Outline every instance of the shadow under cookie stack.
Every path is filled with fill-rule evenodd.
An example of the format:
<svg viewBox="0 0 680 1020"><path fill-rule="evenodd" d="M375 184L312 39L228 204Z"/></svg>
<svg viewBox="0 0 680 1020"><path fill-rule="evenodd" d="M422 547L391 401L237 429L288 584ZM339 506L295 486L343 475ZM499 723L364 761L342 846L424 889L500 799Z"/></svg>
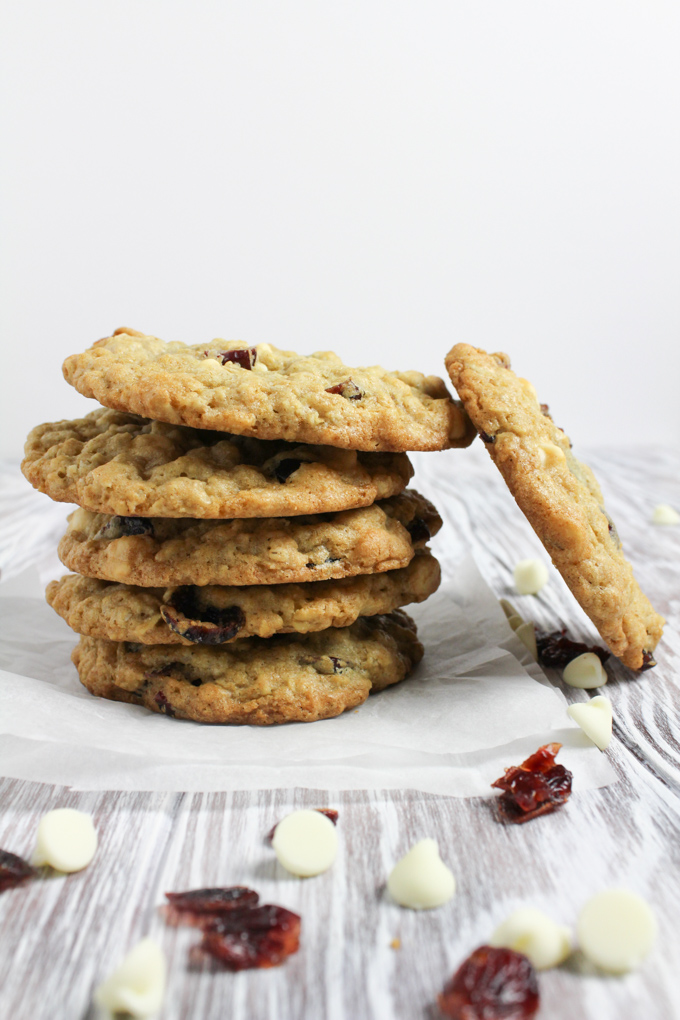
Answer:
<svg viewBox="0 0 680 1020"><path fill-rule="evenodd" d="M264 344L254 347L218 340L206 347L164 342L131 330L120 330L64 363L64 377L82 393L104 405L84 418L40 425L28 436L22 470L32 485L55 500L78 504L59 547L60 559L73 572L47 586L47 601L81 637L72 655L81 680L94 695L140 705L165 715L212 723L268 724L329 718L362 703L369 694L403 680L424 654L413 622L399 607L426 599L439 586L440 568L426 544L442 523L430 502L406 487L413 473L406 451L468 445L474 434L462 409L451 400L441 380L416 373L389 373L379 368L348 369L330 352L303 357Z"/></svg>

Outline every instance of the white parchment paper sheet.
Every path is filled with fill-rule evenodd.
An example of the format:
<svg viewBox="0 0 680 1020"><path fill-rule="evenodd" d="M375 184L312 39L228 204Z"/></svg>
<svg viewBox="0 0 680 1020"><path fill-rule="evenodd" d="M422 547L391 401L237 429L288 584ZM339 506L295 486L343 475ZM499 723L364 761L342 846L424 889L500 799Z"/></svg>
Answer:
<svg viewBox="0 0 680 1020"><path fill-rule="evenodd" d="M606 757L594 748L567 716L565 699L550 684L509 628L497 601L469 557L454 572L454 577L422 606L411 607L427 656L409 680L370 698L360 709L329 720L272 727L212 726L169 718L138 707L94 698L81 686L69 656L76 636L45 602L38 572L24 574L0 586L0 772L7 776L89 789L168 790L228 790L301 786L327 789L406 788L457 796L488 794L490 781L548 740L560 740L564 746L559 759L574 772L576 789L604 785L614 778Z"/></svg>

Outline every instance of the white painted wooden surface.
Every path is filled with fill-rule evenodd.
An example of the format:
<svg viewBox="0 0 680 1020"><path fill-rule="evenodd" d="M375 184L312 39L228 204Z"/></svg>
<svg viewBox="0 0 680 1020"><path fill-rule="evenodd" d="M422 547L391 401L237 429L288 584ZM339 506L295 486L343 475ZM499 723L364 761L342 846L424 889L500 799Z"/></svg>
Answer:
<svg viewBox="0 0 680 1020"><path fill-rule="evenodd" d="M15 1020L95 1020L90 1003L93 988L141 936L158 937L170 959L170 980L162 1020L433 1020L435 996L460 961L518 904L531 904L572 925L585 899L603 887L627 886L649 899L659 920L661 938L640 970L621 979L585 973L578 957L560 969L540 974L542 1020L572 1020L583 1017L618 1020L673 1020L680 1015L680 737L679 601L680 528L655 528L648 522L654 504L668 501L680 509L680 461L666 452L605 452L589 458L600 477L611 511L643 588L668 621L655 670L637 677L616 665L606 692L615 706L615 739L609 752L620 781L602 790L574 794L564 810L519 827L498 826L485 799L460 800L414 793L352 792L332 796L314 789L226 794L79 793L43 785L0 779L0 847L29 856L39 814L61 805L92 811L102 841L95 862L81 874L38 881L0 896L0 1017ZM512 567L519 558L540 553L540 546L481 449L465 453L416 458L418 486L435 500L448 524L434 544L446 567L467 546L497 594L512 597ZM208 963L197 966L188 959L197 931L165 927L157 908L165 891L236 882L252 885L268 900L299 911L303 919L301 951L278 969L234 975ZM338 807L341 854L330 873L301 883L282 872L263 838L273 823L291 808L305 805ZM454 901L435 912L403 911L385 900L383 886L390 867L414 841L434 835L459 882ZM0 567L7 576L36 558L54 538L54 516L27 490L7 485L0 499ZM587 621L562 585L554 582L537 598L514 598L521 612L550 627L565 623L575 635L592 635ZM389 948L394 937L401 939L401 949ZM566 689L573 701L584 694Z"/></svg>

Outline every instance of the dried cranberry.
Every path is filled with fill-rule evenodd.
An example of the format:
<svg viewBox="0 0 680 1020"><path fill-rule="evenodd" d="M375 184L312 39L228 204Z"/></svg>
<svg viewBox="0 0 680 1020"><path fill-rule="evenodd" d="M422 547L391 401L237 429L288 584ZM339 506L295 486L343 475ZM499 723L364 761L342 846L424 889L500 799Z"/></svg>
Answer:
<svg viewBox="0 0 680 1020"><path fill-rule="evenodd" d="M284 908L273 905L264 905L252 909L232 910L212 919L205 932L200 948L221 961L234 970L272 967L280 964L290 955L298 950L301 920L300 916Z"/></svg>
<svg viewBox="0 0 680 1020"><path fill-rule="evenodd" d="M181 679L186 679L186 669L185 664L175 661L165 665L145 672L144 675L145 680L152 680L159 677L173 676L178 675Z"/></svg>
<svg viewBox="0 0 680 1020"><path fill-rule="evenodd" d="M16 887L36 875L37 871L29 863L19 856L4 850L0 850L0 893L8 889Z"/></svg>
<svg viewBox="0 0 680 1020"><path fill-rule="evenodd" d="M495 436L487 433L483 430L479 430L479 435L483 442L487 444L493 444L495 441Z"/></svg>
<svg viewBox="0 0 680 1020"><path fill-rule="evenodd" d="M431 537L430 531L425 521L419 517L414 517L412 521L406 526L408 531L413 545L428 541Z"/></svg>
<svg viewBox="0 0 680 1020"><path fill-rule="evenodd" d="M338 817L338 810L327 808L318 808L313 810L315 810L327 816L334 825L337 825ZM274 833L278 824L278 821L268 833L266 838L269 842L273 839Z"/></svg>
<svg viewBox="0 0 680 1020"><path fill-rule="evenodd" d="M333 386L326 389L326 392L332 394L338 394L349 400L360 400L364 394L358 385L350 378Z"/></svg>
<svg viewBox="0 0 680 1020"><path fill-rule="evenodd" d="M151 519L135 516L123 516L115 515L110 518L99 530L94 536L95 540L103 539L112 540L122 537L145 535L154 536L154 530L153 523Z"/></svg>
<svg viewBox="0 0 680 1020"><path fill-rule="evenodd" d="M322 566L342 561L342 557L328 557L320 564L316 563L312 561L308 561L304 566L308 569L317 569Z"/></svg>
<svg viewBox="0 0 680 1020"><path fill-rule="evenodd" d="M540 748L520 765L506 769L504 776L491 783L492 787L505 791L497 802L498 812L503 821L511 823L520 824L540 815L554 811L566 801L571 794L572 775L564 766L555 764L555 758L561 747L560 743L551 743Z"/></svg>
<svg viewBox="0 0 680 1020"><path fill-rule="evenodd" d="M484 945L475 950L462 964L438 997L439 1008L444 1015L455 1020L529 1020L536 1015L539 1005L539 996L536 972L527 957L510 949L492 947Z"/></svg>
<svg viewBox="0 0 680 1020"><path fill-rule="evenodd" d="M539 662L546 667L563 668L575 657L586 652L591 652L597 655L603 663L608 659L610 652L597 646L591 646L575 641L568 636L566 628L560 631L546 632L536 629L536 639Z"/></svg>
<svg viewBox="0 0 680 1020"><path fill-rule="evenodd" d="M549 405L545 403L540 403L540 409L543 415L547 417L553 419L549 411Z"/></svg>
<svg viewBox="0 0 680 1020"><path fill-rule="evenodd" d="M232 969L239 970L254 967L271 967L279 964L299 948L301 917L284 908L273 905L258 906L258 893L246 887L236 887L200 889L182 893L165 893L170 905L165 909L166 919L172 923L185 922L201 928L204 934L200 948L223 962Z"/></svg>
<svg viewBox="0 0 680 1020"><path fill-rule="evenodd" d="M235 605L220 609L211 606L205 607L199 606L194 587L179 588L173 595L170 603L161 605L160 612L163 619L174 632L192 642L211 645L223 643L232 639L245 626L246 618L242 609Z"/></svg>
<svg viewBox="0 0 680 1020"><path fill-rule="evenodd" d="M199 889L178 893L165 893L166 897L174 909L179 912L186 912L198 914L220 914L225 911L255 907L259 901L258 893L244 886L209 888Z"/></svg>
<svg viewBox="0 0 680 1020"><path fill-rule="evenodd" d="M175 711L169 703L167 698L162 691L159 691L155 694L154 699L155 703L159 706L160 711L171 717L175 715Z"/></svg>
<svg viewBox="0 0 680 1020"><path fill-rule="evenodd" d="M256 348L245 348L221 352L217 352L216 357L221 360L222 365L229 363L235 364L244 369L248 370L252 370L257 358L257 352ZM206 351L206 356L210 356L210 352Z"/></svg>
<svg viewBox="0 0 680 1020"><path fill-rule="evenodd" d="M621 548L621 541L614 522L604 508L601 508L604 515L607 521L609 534L612 540L618 548Z"/></svg>
<svg viewBox="0 0 680 1020"><path fill-rule="evenodd" d="M569 798L571 791L572 775L563 765L557 765L539 779L527 773L514 784L512 792L502 794L498 802L498 811L503 821L515 824L521 824L538 816L552 812ZM531 809L520 805L535 804Z"/></svg>
<svg viewBox="0 0 680 1020"><path fill-rule="evenodd" d="M651 651L643 650L643 661L640 667L640 671L645 671L655 667L657 663Z"/></svg>

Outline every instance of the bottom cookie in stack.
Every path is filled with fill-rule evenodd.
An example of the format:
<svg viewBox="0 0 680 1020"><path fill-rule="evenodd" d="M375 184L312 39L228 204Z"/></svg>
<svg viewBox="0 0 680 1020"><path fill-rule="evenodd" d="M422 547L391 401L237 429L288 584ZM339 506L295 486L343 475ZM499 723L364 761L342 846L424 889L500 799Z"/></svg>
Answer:
<svg viewBox="0 0 680 1020"><path fill-rule="evenodd" d="M362 703L370 693L403 680L423 655L413 621L397 607L426 599L439 586L439 564L424 545L442 524L433 506L413 491L369 507L341 513L282 519L192 521L188 519L119 518L76 511L59 551L66 565L97 577L70 575L48 586L47 600L83 638L73 655L82 683L97 696L139 704L168 715L208 722L266 724L327 718Z"/></svg>
<svg viewBox="0 0 680 1020"><path fill-rule="evenodd" d="M349 627L328 629L306 635L288 634L267 638L244 638L222 646L183 646L149 645L82 637L72 656L83 684L96 696L138 704L167 715L211 723L243 723L261 725L298 721L312 721L335 716L364 702L369 694L403 680L424 654L413 621L403 612L361 618Z"/></svg>

